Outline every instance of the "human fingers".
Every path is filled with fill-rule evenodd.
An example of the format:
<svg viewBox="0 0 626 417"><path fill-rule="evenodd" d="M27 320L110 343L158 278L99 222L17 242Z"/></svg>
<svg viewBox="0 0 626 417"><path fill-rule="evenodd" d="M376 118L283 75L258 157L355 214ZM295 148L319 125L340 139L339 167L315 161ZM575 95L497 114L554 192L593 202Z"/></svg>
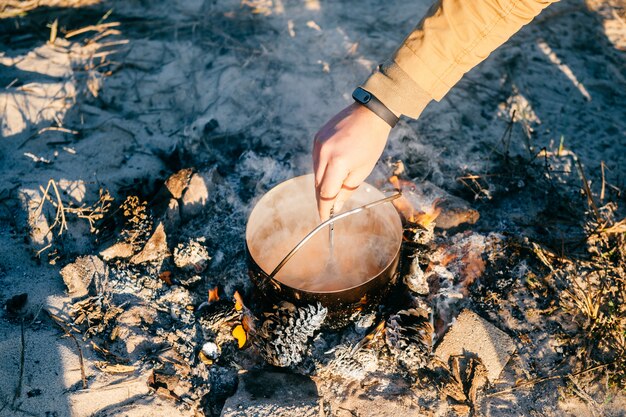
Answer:
<svg viewBox="0 0 626 417"><path fill-rule="evenodd" d="M313 149L313 169L315 181L316 194L320 193L319 192L319 186L321 183L324 176L324 172L328 161L326 157L322 157L321 152L321 146L316 138Z"/></svg>
<svg viewBox="0 0 626 417"><path fill-rule="evenodd" d="M318 189L318 210L320 215L320 219L324 221L328 219L330 215L330 211L333 207L340 192L345 179L348 175L348 170L344 165L330 162L326 167L323 178Z"/></svg>
<svg viewBox="0 0 626 417"><path fill-rule="evenodd" d="M337 214L340 212L344 205L350 198L354 192L358 189L363 180L360 175L353 172L350 172L344 181L335 201L334 206L334 213Z"/></svg>

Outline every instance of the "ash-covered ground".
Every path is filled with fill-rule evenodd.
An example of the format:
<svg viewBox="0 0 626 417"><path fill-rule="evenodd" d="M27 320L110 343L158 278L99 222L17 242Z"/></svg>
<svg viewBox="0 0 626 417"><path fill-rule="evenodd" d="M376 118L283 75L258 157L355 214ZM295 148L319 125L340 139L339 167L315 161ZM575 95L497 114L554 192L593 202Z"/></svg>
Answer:
<svg viewBox="0 0 626 417"><path fill-rule="evenodd" d="M0 4L0 164L0 303L0 415L82 416L145 415L282 415L367 416L400 415L576 416L625 415L626 305L624 194L626 154L626 4L615 0L568 1L552 6L469 74L439 103L432 103L418 121L402 121L394 131L381 162L368 181L383 189L401 188L406 197L398 207L406 220L400 280L383 305L357 315L343 330L321 328L326 311L319 307L267 306L255 295L246 271L244 237L247 217L258 198L278 183L311 171L310 149L314 132L332 115L351 101L350 92L391 52L428 8L429 2L321 1L201 1L143 2L55 0ZM463 308L470 310L505 333L515 352L496 381L486 379L491 364L481 354L442 361L432 354Z"/></svg>

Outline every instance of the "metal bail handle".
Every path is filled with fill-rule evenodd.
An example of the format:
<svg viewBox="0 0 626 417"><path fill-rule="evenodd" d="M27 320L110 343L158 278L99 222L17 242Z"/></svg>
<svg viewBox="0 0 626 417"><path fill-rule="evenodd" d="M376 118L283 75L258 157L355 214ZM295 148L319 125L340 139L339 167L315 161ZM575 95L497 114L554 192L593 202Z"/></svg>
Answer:
<svg viewBox="0 0 626 417"><path fill-rule="evenodd" d="M316 234L326 226L337 221L384 203L392 201L402 196L401 192L390 196L364 205L345 212L334 216L321 223L304 237L282 260L274 269L269 276L272 279L295 254L299 249L303 246Z"/></svg>

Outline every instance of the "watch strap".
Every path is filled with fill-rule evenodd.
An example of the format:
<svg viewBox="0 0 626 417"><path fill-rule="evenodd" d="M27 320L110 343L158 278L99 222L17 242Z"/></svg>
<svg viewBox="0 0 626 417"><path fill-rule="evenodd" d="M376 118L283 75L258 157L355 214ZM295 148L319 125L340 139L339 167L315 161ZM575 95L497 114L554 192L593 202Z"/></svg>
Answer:
<svg viewBox="0 0 626 417"><path fill-rule="evenodd" d="M393 128L399 120L397 116L370 92L365 90L361 87L357 87L352 94L353 99L366 107L378 116Z"/></svg>

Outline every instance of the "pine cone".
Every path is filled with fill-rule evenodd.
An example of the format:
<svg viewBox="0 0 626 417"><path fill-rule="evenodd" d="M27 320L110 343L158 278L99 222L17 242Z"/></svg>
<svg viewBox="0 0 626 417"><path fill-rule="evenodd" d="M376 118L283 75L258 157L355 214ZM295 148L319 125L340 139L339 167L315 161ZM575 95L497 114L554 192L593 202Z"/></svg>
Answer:
<svg viewBox="0 0 626 417"><path fill-rule="evenodd" d="M378 358L376 352L370 348L353 351L353 347L343 345L334 349L334 357L325 367L320 370L320 374L334 376L338 376L348 380L363 380L367 374L376 370L378 366Z"/></svg>
<svg viewBox="0 0 626 417"><path fill-rule="evenodd" d="M327 309L320 304L296 308L292 303L283 302L275 311L265 314L266 318L256 334L253 341L266 361L274 366L285 367L296 365L302 361L309 349L308 343L310 339L321 326L327 314Z"/></svg>
<svg viewBox="0 0 626 417"><path fill-rule="evenodd" d="M386 342L399 364L411 372L415 372L428 364L430 356L432 352L432 340L433 328L430 322L429 314L426 310L413 308L408 310L402 310L388 318L386 332Z"/></svg>

